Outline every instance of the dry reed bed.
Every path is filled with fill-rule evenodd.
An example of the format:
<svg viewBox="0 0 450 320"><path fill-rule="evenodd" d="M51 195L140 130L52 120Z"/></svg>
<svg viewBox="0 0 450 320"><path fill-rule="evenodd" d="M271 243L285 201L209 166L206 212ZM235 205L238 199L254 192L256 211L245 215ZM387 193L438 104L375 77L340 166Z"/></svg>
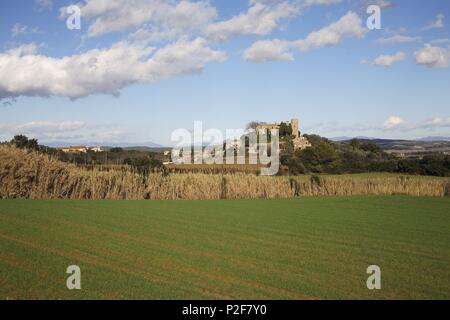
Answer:
<svg viewBox="0 0 450 320"><path fill-rule="evenodd" d="M392 195L399 194L419 196L443 196L449 193L450 185L448 178L403 176L397 175L352 175L311 177L307 176L290 177L286 176L270 177L241 173L218 175L220 174L192 173L164 175L153 173L147 177L143 177L131 171L117 170L106 171L94 169L87 170L74 165L61 162L50 157L36 152L18 149L7 145L0 145L0 198L63 199L149 199L167 200L188 199L227 199L286 198L302 196L345 195Z"/></svg>
<svg viewBox="0 0 450 320"><path fill-rule="evenodd" d="M214 164L210 165L204 164L169 164L164 167L171 173L193 173L216 174L232 174L236 173L257 174L260 172L262 165L254 164L222 164L224 165Z"/></svg>
<svg viewBox="0 0 450 320"><path fill-rule="evenodd" d="M15 198L50 199L56 198L71 199L144 199L146 192L146 186L143 182L143 178L130 172L87 170L79 168L72 164L64 163L45 155L4 145L0 149L0 197Z"/></svg>
<svg viewBox="0 0 450 320"><path fill-rule="evenodd" d="M270 177L250 175L241 173L224 175L197 174L180 174L167 176L155 175L151 176L149 186L150 198L170 200L181 199L230 199L287 198L301 196L359 195L398 195L396 194L419 196L444 196L448 179L436 177L419 177L388 175L382 176L349 175L335 176L321 176L316 180L306 176L293 177L283 176Z"/></svg>

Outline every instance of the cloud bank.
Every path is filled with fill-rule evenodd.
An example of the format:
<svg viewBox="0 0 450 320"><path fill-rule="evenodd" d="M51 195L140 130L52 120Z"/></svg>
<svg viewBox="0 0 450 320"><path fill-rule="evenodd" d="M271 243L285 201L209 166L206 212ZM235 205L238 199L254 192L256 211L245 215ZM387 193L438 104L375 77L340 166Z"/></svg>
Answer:
<svg viewBox="0 0 450 320"><path fill-rule="evenodd" d="M397 52L396 54L392 55L381 55L376 58L373 62L373 65L380 66L389 67L395 63L400 61L404 60L406 56L405 53L401 52Z"/></svg>
<svg viewBox="0 0 450 320"><path fill-rule="evenodd" d="M244 59L250 62L257 62L257 63L273 61L293 60L292 48L304 52L316 48L338 45L345 38L362 38L365 34L367 30L363 27L361 17L350 11L337 21L317 31L312 32L304 39L294 41L272 40L265 40L257 41L244 52Z"/></svg>
<svg viewBox="0 0 450 320"><path fill-rule="evenodd" d="M59 58L53 58L36 54L36 45L31 45L19 47L0 54L0 99L24 96L39 96L43 97L56 96L63 96L74 99L94 94L106 94L119 95L121 89L129 84L137 82L153 82L173 77L178 75L198 73L202 71L206 64L213 62L220 62L225 60L226 56L223 52L216 51L208 47L205 40L201 38L191 40L181 39L158 50L138 43L120 42L106 49L93 49L81 54Z"/></svg>
<svg viewBox="0 0 450 320"><path fill-rule="evenodd" d="M415 59L417 64L432 68L447 68L450 63L450 49L434 46L427 44L422 48L414 53Z"/></svg>
<svg viewBox="0 0 450 320"><path fill-rule="evenodd" d="M387 44L402 43L419 41L423 38L419 36L413 37L414 36L397 35L393 35L395 36L379 38L377 41L378 43L383 44Z"/></svg>
<svg viewBox="0 0 450 320"><path fill-rule="evenodd" d="M279 1L252 1L253 4L246 13L242 13L228 20L215 23L208 25L205 31L206 36L210 39L217 41L224 41L238 35L248 35L252 34L259 35L266 35L279 26L279 21L285 18L292 17L299 14L299 7L292 3L287 1L276 3Z"/></svg>
<svg viewBox="0 0 450 320"><path fill-rule="evenodd" d="M59 122L51 121L34 121L25 123L0 123L0 141L5 140L10 140L14 135L23 134L36 139L40 142L50 142L61 141L71 143L102 142L120 142L128 138L129 134L126 130L119 128L117 124L92 124L81 121L63 121Z"/></svg>

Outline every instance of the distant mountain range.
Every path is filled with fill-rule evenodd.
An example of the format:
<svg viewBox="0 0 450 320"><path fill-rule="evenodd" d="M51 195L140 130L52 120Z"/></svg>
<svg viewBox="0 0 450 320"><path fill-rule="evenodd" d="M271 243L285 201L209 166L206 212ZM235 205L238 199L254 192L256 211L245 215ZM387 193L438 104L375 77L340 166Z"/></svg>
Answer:
<svg viewBox="0 0 450 320"><path fill-rule="evenodd" d="M420 141L450 141L450 137L436 136L428 136L430 137L425 137L418 140Z"/></svg>
<svg viewBox="0 0 450 320"><path fill-rule="evenodd" d="M364 141L369 141L375 144L386 152L395 154L406 155L421 156L425 154L450 154L450 138L441 136L431 136L413 140L395 139L382 139L366 137L355 137L358 139ZM354 138L350 137L338 137L330 139L334 141L344 143L348 143Z"/></svg>
<svg viewBox="0 0 450 320"><path fill-rule="evenodd" d="M348 141L353 139L354 138L361 140L376 140L381 141L379 140L388 141L420 141L424 142L443 141L450 141L450 137L438 136L430 136L417 139L383 139L370 137L362 136L351 137L345 136L339 136L341 137L336 137L330 138L330 140L338 142L343 141Z"/></svg>
<svg viewBox="0 0 450 320"><path fill-rule="evenodd" d="M350 136L338 136L340 137L335 137L329 138L330 140L338 142L341 141L345 141L352 140L354 138L362 140L373 140L377 138L368 137L364 136L348 137Z"/></svg>
<svg viewBox="0 0 450 320"><path fill-rule="evenodd" d="M153 142L135 142L137 143L123 142L112 143L106 142L76 142L55 141L51 142L43 142L39 144L45 145L51 147L57 147L74 146L78 145L91 146L89 147L96 146L100 146L104 148L120 147L130 149L134 149L141 148L139 149L152 148L165 148L164 146L157 144Z"/></svg>

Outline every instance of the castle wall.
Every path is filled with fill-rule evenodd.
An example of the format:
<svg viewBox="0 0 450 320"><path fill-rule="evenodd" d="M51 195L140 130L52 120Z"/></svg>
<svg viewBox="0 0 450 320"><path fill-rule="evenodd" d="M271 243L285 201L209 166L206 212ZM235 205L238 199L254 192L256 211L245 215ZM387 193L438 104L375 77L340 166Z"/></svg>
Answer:
<svg viewBox="0 0 450 320"><path fill-rule="evenodd" d="M300 149L302 150L306 148L311 147L311 145L307 138L301 136L301 134L299 128L299 120L297 119L292 119L290 123L287 123L288 125L290 124L292 129L292 134L293 138L292 141L294 146L294 150ZM275 129L280 129L280 125L278 124L261 124L256 127L256 131L259 132L259 131Z"/></svg>

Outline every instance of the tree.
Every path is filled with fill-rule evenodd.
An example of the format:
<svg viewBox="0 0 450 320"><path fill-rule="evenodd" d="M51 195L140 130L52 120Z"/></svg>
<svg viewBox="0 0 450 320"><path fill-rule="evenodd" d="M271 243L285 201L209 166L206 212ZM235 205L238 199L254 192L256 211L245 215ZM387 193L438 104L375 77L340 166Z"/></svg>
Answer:
<svg viewBox="0 0 450 320"><path fill-rule="evenodd" d="M313 146L320 143L321 142L329 142L331 141L318 135L312 134L313 135L304 134L304 135Z"/></svg>
<svg viewBox="0 0 450 320"><path fill-rule="evenodd" d="M359 148L365 151L370 152L377 153L381 153L381 151L382 151L380 147L374 143L369 141L365 141L365 142L360 143Z"/></svg>
<svg viewBox="0 0 450 320"><path fill-rule="evenodd" d="M35 139L29 139L24 135L17 135L9 142L14 145L18 148L26 149L39 150L39 148L38 141Z"/></svg>
<svg viewBox="0 0 450 320"><path fill-rule="evenodd" d="M259 125L267 124L264 122L256 121L252 121L250 122L246 125L246 130L256 130L256 127Z"/></svg>
<svg viewBox="0 0 450 320"><path fill-rule="evenodd" d="M356 149L359 148L360 144L358 139L357 138L353 138L352 140L351 138L350 144L352 147Z"/></svg>
<svg viewBox="0 0 450 320"><path fill-rule="evenodd" d="M295 157L292 157L287 160L287 165L289 169L289 173L295 175L308 173L308 171L301 160L300 159Z"/></svg>
<svg viewBox="0 0 450 320"><path fill-rule="evenodd" d="M281 122L279 131L279 135L280 137L291 136L292 134L292 126L287 124L283 122Z"/></svg>
<svg viewBox="0 0 450 320"><path fill-rule="evenodd" d="M139 158L128 158L124 159L123 163L129 165L134 168L141 174L146 175L153 169L162 169L163 167L162 162L152 157L141 157Z"/></svg>

